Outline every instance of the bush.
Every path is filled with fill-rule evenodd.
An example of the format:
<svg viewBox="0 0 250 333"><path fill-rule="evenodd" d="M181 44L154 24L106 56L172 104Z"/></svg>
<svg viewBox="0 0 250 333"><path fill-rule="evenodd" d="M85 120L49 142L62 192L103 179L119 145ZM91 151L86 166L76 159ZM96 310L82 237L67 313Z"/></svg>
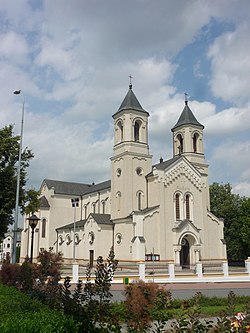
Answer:
<svg viewBox="0 0 250 333"><path fill-rule="evenodd" d="M1 285L0 286L0 332L3 333L42 333L56 333L79 332L79 324L70 317L65 316L63 313L48 309L38 301L32 300L26 295L13 288Z"/></svg>
<svg viewBox="0 0 250 333"><path fill-rule="evenodd" d="M0 282L6 285L13 286L15 286L17 283L18 277L17 279L20 270L20 266L17 264L11 264L7 262L2 264L2 267L0 271Z"/></svg>
<svg viewBox="0 0 250 333"><path fill-rule="evenodd" d="M126 300L125 298L126 315L125 315L127 322L128 328L128 332L146 332L152 324L153 319L157 319L157 326L159 329L164 326L165 322L168 318L167 314L161 310L166 310L171 303L171 294L164 289L159 287L159 285L152 283L146 283L141 281L130 284L126 287L125 292Z"/></svg>

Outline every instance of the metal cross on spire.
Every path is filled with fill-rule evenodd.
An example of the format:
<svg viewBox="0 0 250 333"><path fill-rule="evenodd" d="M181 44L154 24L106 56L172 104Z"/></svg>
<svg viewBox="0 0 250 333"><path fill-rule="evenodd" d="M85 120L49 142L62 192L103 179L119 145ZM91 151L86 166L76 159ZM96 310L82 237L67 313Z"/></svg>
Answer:
<svg viewBox="0 0 250 333"><path fill-rule="evenodd" d="M188 102L188 94L186 93L184 93L185 97L185 103L187 106Z"/></svg>
<svg viewBox="0 0 250 333"><path fill-rule="evenodd" d="M130 74L129 77L129 81L130 85L129 83L129 88L132 89L132 80L133 78Z"/></svg>

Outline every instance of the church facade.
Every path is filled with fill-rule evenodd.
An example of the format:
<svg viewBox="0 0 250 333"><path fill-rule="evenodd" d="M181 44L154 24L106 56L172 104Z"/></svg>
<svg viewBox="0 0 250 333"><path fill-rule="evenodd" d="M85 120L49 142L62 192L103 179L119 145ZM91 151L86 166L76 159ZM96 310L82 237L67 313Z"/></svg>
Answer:
<svg viewBox="0 0 250 333"><path fill-rule="evenodd" d="M160 159L159 163L153 165L148 142L148 123L149 113L142 108L130 85L127 93L117 112L113 114L114 126L114 138L113 155L111 159L111 179L98 184L90 184L74 183L45 179L41 186L40 210L36 213L40 220L35 232L33 253L35 258L41 249L62 251L64 258L81 259L92 263L99 255L106 256L113 245L117 260L136 261L168 261L182 267L188 267L198 262L215 260L226 261L226 248L223 231L223 221L215 216L210 211L208 176L208 166L204 157L203 134L204 126L198 122L186 101L182 112L177 122L171 130L173 135L173 157L167 160ZM22 261L30 252L30 243L31 231L26 221L22 234L21 251Z"/></svg>

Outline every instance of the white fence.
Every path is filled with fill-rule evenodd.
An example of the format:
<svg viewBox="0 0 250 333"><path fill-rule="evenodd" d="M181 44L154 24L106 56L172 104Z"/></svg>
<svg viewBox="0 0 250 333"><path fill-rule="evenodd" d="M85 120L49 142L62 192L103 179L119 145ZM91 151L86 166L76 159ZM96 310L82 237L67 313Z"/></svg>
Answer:
<svg viewBox="0 0 250 333"><path fill-rule="evenodd" d="M201 261L193 265L184 267L175 265L173 262L169 261L119 261L117 269L115 272L113 283L128 283L134 280L152 281L160 283L192 282L233 281L250 281L250 257L245 262L245 267L234 267L228 266L228 261L207 261L203 262ZM63 278L67 276L71 277L73 283L79 280L85 280L88 263L87 261L78 261L76 264L69 260L65 260L61 273L62 277ZM96 261L93 264L93 268L95 268Z"/></svg>

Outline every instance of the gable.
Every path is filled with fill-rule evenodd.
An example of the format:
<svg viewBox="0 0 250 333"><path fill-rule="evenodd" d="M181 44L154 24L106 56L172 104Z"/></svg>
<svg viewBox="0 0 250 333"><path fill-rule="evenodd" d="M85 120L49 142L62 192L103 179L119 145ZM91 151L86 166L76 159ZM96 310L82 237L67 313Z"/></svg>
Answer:
<svg viewBox="0 0 250 333"><path fill-rule="evenodd" d="M169 186L176 181L181 177L186 177L184 178L188 179L200 192L203 187L205 187L205 182L202 181L202 177L199 171L183 156L179 158L175 159L171 159L171 163L167 164L166 163L166 168L161 170L155 167L153 171L153 175L158 177L158 182L159 180L163 182L165 186Z"/></svg>

